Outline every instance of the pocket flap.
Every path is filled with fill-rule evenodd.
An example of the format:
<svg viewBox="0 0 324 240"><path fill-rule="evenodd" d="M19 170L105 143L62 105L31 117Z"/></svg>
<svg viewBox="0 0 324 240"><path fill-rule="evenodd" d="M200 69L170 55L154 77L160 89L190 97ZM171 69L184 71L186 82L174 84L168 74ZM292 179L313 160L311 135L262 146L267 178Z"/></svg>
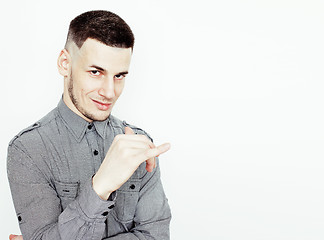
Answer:
<svg viewBox="0 0 324 240"><path fill-rule="evenodd" d="M76 198L78 192L79 184L80 183L64 183L57 181L55 181L55 184L56 190L59 196L64 197L72 198Z"/></svg>

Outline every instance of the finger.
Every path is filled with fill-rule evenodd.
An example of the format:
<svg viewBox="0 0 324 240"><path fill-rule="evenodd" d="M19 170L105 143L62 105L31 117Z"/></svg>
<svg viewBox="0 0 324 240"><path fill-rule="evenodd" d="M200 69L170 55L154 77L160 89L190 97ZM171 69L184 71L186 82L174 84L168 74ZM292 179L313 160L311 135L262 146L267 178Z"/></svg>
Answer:
<svg viewBox="0 0 324 240"><path fill-rule="evenodd" d="M129 127L125 127L125 134L128 135L135 134L133 130Z"/></svg>
<svg viewBox="0 0 324 240"><path fill-rule="evenodd" d="M12 240L23 240L23 239L22 235L18 235L10 234L9 239Z"/></svg>
<svg viewBox="0 0 324 240"><path fill-rule="evenodd" d="M148 148L155 148L155 145L144 135L137 135L133 134L135 135L118 135L119 138L114 139L114 143L117 144L121 144L125 147L138 147L143 146L141 147L145 149Z"/></svg>
<svg viewBox="0 0 324 240"><path fill-rule="evenodd" d="M128 137L126 138L134 141L140 141L144 142L150 146L151 148L155 148L155 145L154 144L147 136L143 135L137 135L133 134L135 135L127 135L124 137Z"/></svg>
<svg viewBox="0 0 324 240"><path fill-rule="evenodd" d="M9 240L15 239L14 238L18 235L11 234L9 236Z"/></svg>
<svg viewBox="0 0 324 240"><path fill-rule="evenodd" d="M129 132L133 130L130 127L127 131L125 127L125 134L121 135L117 135L114 140L117 141L117 136L118 138L118 140L137 141L144 142L148 144L151 148L155 148L155 146L153 142L146 136L141 134L139 134L139 135Z"/></svg>
<svg viewBox="0 0 324 240"><path fill-rule="evenodd" d="M155 164L155 158L151 158L147 160L146 161L146 169L148 172L152 172Z"/></svg>
<svg viewBox="0 0 324 240"><path fill-rule="evenodd" d="M170 145L168 142L157 147L149 149L145 151L137 156L138 160L142 161L147 160L149 159L157 156L164 153L169 150L171 146Z"/></svg>
<svg viewBox="0 0 324 240"><path fill-rule="evenodd" d="M156 169L156 162L155 157L153 158L148 159L150 160L146 160L146 171L151 172L152 172L155 167Z"/></svg>
<svg viewBox="0 0 324 240"><path fill-rule="evenodd" d="M134 141L129 141L128 143L127 141L127 146L132 149L137 149L141 150L139 149L146 150L144 149L154 148L155 146L148 142Z"/></svg>

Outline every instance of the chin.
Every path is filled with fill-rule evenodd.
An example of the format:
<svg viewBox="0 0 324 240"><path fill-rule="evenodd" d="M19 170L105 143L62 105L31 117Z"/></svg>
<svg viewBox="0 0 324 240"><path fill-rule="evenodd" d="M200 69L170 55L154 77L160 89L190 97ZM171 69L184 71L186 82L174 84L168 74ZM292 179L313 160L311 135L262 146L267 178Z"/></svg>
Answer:
<svg viewBox="0 0 324 240"><path fill-rule="evenodd" d="M110 110L109 112L101 113L103 112L91 111L80 111L80 112L83 116L84 117L89 120L96 121L102 121L106 120L109 116L110 114Z"/></svg>
<svg viewBox="0 0 324 240"><path fill-rule="evenodd" d="M93 120L98 121L104 121L105 120L110 116L108 115L103 117L100 118L100 117Z"/></svg>
<svg viewBox="0 0 324 240"><path fill-rule="evenodd" d="M102 114L95 114L91 116L93 116L92 120L97 121L103 121L107 119L109 117L110 113L109 111L108 113Z"/></svg>

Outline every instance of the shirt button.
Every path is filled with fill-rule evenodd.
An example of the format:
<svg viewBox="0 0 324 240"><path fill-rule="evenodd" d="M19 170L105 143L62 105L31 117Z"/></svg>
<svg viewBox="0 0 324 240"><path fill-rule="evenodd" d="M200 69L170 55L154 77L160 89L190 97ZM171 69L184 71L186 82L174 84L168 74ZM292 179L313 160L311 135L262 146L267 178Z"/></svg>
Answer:
<svg viewBox="0 0 324 240"><path fill-rule="evenodd" d="M102 216L107 216L108 215L108 211L106 211L102 213Z"/></svg>
<svg viewBox="0 0 324 240"><path fill-rule="evenodd" d="M94 150L93 153L94 155L98 155L99 152L96 150Z"/></svg>
<svg viewBox="0 0 324 240"><path fill-rule="evenodd" d="M115 207L115 205L113 203L112 205L107 208L110 209L111 209Z"/></svg>
<svg viewBox="0 0 324 240"><path fill-rule="evenodd" d="M88 125L88 129L91 130L92 129L92 125Z"/></svg>
<svg viewBox="0 0 324 240"><path fill-rule="evenodd" d="M133 184L131 186L130 184L130 189L135 189L136 186Z"/></svg>

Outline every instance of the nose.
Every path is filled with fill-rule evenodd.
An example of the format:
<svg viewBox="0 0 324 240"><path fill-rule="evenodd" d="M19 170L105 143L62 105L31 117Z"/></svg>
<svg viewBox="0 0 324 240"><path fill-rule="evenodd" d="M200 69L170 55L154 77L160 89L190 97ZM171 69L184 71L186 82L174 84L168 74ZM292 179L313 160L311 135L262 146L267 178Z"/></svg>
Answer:
<svg viewBox="0 0 324 240"><path fill-rule="evenodd" d="M114 79L109 77L102 82L103 83L100 89L99 90L99 95L100 95L106 98L110 99L115 97L115 92Z"/></svg>

